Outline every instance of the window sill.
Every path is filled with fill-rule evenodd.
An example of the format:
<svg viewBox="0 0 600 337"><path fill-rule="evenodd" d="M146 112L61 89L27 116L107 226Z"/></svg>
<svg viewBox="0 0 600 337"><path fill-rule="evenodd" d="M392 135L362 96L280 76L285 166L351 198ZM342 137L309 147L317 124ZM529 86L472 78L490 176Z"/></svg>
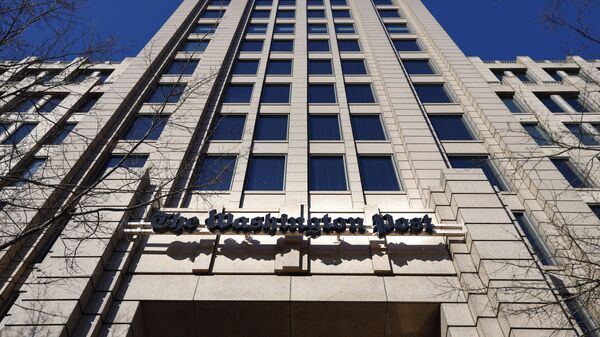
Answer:
<svg viewBox="0 0 600 337"><path fill-rule="evenodd" d="M362 192L366 195L406 195L406 191L364 191Z"/></svg>
<svg viewBox="0 0 600 337"><path fill-rule="evenodd" d="M351 195L351 192L349 191L309 191L310 195Z"/></svg>
<svg viewBox="0 0 600 337"><path fill-rule="evenodd" d="M271 191L267 190L263 191L259 190L254 190L250 191L246 190L245 189L244 194L249 195L285 195L286 192L284 191Z"/></svg>

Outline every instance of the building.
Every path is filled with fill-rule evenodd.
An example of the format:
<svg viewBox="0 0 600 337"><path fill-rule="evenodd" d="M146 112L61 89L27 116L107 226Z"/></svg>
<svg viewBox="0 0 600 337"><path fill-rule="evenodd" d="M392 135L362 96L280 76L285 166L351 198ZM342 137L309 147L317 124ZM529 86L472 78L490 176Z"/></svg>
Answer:
<svg viewBox="0 0 600 337"><path fill-rule="evenodd" d="M564 285L591 269L592 281L597 248L600 174L594 164L600 133L600 62L574 57L557 61L535 61L523 56L515 61L486 62L465 56L419 0L185 0L140 54L119 64L57 63L32 65L0 74L0 81L28 92L4 101L2 217L5 243L32 228L32 232L1 252L1 336L482 336L575 336L595 327L597 289L573 300ZM26 86L42 78L69 79L39 95L39 86Z"/></svg>

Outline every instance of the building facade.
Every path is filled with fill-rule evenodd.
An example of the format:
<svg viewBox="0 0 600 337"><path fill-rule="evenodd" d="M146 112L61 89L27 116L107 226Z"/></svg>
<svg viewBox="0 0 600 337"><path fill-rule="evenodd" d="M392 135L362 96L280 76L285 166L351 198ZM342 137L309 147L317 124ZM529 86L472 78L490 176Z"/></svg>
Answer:
<svg viewBox="0 0 600 337"><path fill-rule="evenodd" d="M517 60L488 62L465 56L419 0L185 0L138 56L119 63L34 63L0 73L1 85L25 89L3 101L1 215L3 241L12 243L0 255L2 278L0 336L459 336L577 336L594 329L598 314L596 285L600 172L595 164L600 136L600 62L574 57L558 61ZM53 77L59 85L46 87L34 81L52 82Z"/></svg>

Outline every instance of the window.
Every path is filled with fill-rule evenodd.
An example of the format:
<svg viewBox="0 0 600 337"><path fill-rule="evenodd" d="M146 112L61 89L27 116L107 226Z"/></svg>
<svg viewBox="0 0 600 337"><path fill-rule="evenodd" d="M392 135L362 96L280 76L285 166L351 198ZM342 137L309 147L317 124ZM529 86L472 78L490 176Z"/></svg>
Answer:
<svg viewBox="0 0 600 337"><path fill-rule="evenodd" d="M104 83L109 78L112 73L112 70L101 70L97 76L98 76L100 83Z"/></svg>
<svg viewBox="0 0 600 337"><path fill-rule="evenodd" d="M308 84L308 100L310 104L323 104L336 103L336 99L335 86L334 84Z"/></svg>
<svg viewBox="0 0 600 337"><path fill-rule="evenodd" d="M287 140L288 128L288 115L268 115L260 114L258 117L256 128L254 135L255 140L268 141L278 141Z"/></svg>
<svg viewBox="0 0 600 337"><path fill-rule="evenodd" d="M430 64L428 60L402 60L402 62L404 66L408 73L412 75L415 74L423 75L428 74L433 74L435 73Z"/></svg>
<svg viewBox="0 0 600 337"><path fill-rule="evenodd" d="M396 172L391 156L359 156L358 161L362 187L364 191L399 191L400 189Z"/></svg>
<svg viewBox="0 0 600 337"><path fill-rule="evenodd" d="M332 10L332 16L335 18L351 18L351 15L349 10Z"/></svg>
<svg viewBox="0 0 600 337"><path fill-rule="evenodd" d="M199 62L198 60L174 60L169 67L165 73L165 74L170 75L192 75L197 66Z"/></svg>
<svg viewBox="0 0 600 337"><path fill-rule="evenodd" d="M540 260L543 265L551 265L555 264L555 262L551 255L549 250L541 239L537 231L527 216L523 213L513 213L519 225L527 238L528 241L531 245L536 255Z"/></svg>
<svg viewBox="0 0 600 337"><path fill-rule="evenodd" d="M235 170L236 158L235 156L207 156L202 160L199 171L193 186L194 190L222 191L226 191L230 189L234 170Z"/></svg>
<svg viewBox="0 0 600 337"><path fill-rule="evenodd" d="M499 95L499 97L510 111L513 113L523 113L523 111L517 103L513 95Z"/></svg>
<svg viewBox="0 0 600 337"><path fill-rule="evenodd" d="M394 48L395 46L396 51L402 52L406 52L421 51L420 47L415 39L404 39L400 40L393 40Z"/></svg>
<svg viewBox="0 0 600 337"><path fill-rule="evenodd" d="M565 111L554 101L550 95L539 95L538 93L537 97L546 107L548 110L554 113L564 113Z"/></svg>
<svg viewBox="0 0 600 337"><path fill-rule="evenodd" d="M58 107L63 100L65 96L52 96L49 100L44 103L38 110L37 108L37 112L42 113L47 113L51 112L57 107Z"/></svg>
<svg viewBox="0 0 600 337"><path fill-rule="evenodd" d="M568 95L561 96L575 111L583 113L585 112L589 112L584 106L577 95L574 96Z"/></svg>
<svg viewBox="0 0 600 337"><path fill-rule="evenodd" d="M562 71L566 73L566 75L571 76L577 76L579 73L579 69L543 69L556 81L561 81L564 79L557 72Z"/></svg>
<svg viewBox="0 0 600 337"><path fill-rule="evenodd" d="M271 51L274 52L292 52L294 48L294 40L273 40L271 44Z"/></svg>
<svg viewBox="0 0 600 337"><path fill-rule="evenodd" d="M89 112L95 105L101 96L97 95L93 94L95 95L89 95L82 104L75 109L76 112Z"/></svg>
<svg viewBox="0 0 600 337"><path fill-rule="evenodd" d="M209 4L211 6L225 6L229 5L230 1L231 0L211 0Z"/></svg>
<svg viewBox="0 0 600 337"><path fill-rule="evenodd" d="M123 138L125 140L157 140L160 136L166 124L168 117L164 116L141 115L136 117L134 121Z"/></svg>
<svg viewBox="0 0 600 337"><path fill-rule="evenodd" d="M343 39L342 40L338 40L338 47L340 51L345 52L356 52L361 51L360 45L358 41L359 40L355 40Z"/></svg>
<svg viewBox="0 0 600 337"><path fill-rule="evenodd" d="M339 140L341 139L339 126L338 115L329 115L313 114L309 116L309 136L310 140L316 140L321 141L326 140L328 141Z"/></svg>
<svg viewBox="0 0 600 337"><path fill-rule="evenodd" d="M377 10L381 18L399 18L401 17L397 10L393 9L379 9Z"/></svg>
<svg viewBox="0 0 600 337"><path fill-rule="evenodd" d="M0 122L0 136L1 136L8 132L8 131L12 124L11 122Z"/></svg>
<svg viewBox="0 0 600 337"><path fill-rule="evenodd" d="M418 96L422 103L452 103L451 99L448 96L443 84L415 84L414 86Z"/></svg>
<svg viewBox="0 0 600 337"><path fill-rule="evenodd" d="M221 10L207 10L202 14L202 18L205 19L218 19L222 18L225 13L225 11Z"/></svg>
<svg viewBox="0 0 600 337"><path fill-rule="evenodd" d="M249 24L248 27L247 33L250 34L265 34L267 31L267 24Z"/></svg>
<svg viewBox="0 0 600 337"><path fill-rule="evenodd" d="M525 82L531 82L531 80L528 76L527 74L527 70L511 70L511 71L515 77L517 77L520 81Z"/></svg>
<svg viewBox="0 0 600 337"><path fill-rule="evenodd" d="M119 168L130 169L142 168L147 160L148 156L146 155L130 155L126 156L122 155L111 155L106 163L104 167L100 172L98 179L102 177L115 167Z"/></svg>
<svg viewBox="0 0 600 337"><path fill-rule="evenodd" d="M295 0L280 0L279 3L279 5L284 6L295 6L296 2Z"/></svg>
<svg viewBox="0 0 600 337"><path fill-rule="evenodd" d="M386 139L382 124L379 115L351 115L351 122L354 139L358 141L363 141L384 140Z"/></svg>
<svg viewBox="0 0 600 337"><path fill-rule="evenodd" d="M343 191L347 190L344 160L342 156L310 156L309 161L309 186L311 191Z"/></svg>
<svg viewBox="0 0 600 337"><path fill-rule="evenodd" d="M499 81L502 81L504 77L505 73L505 69L492 69L491 71L496 77Z"/></svg>
<svg viewBox="0 0 600 337"><path fill-rule="evenodd" d="M508 190L505 183L492 165L487 157L479 156L458 156L454 157L449 157L450 163L453 168L478 168L482 169L487 178L491 185L496 186L499 190L504 191Z"/></svg>
<svg viewBox="0 0 600 337"><path fill-rule="evenodd" d="M224 98L224 103L248 103L250 102L253 89L253 84L230 84L227 89Z"/></svg>
<svg viewBox="0 0 600 337"><path fill-rule="evenodd" d="M597 218L599 218L600 220L600 205L596 204L597 205L588 205Z"/></svg>
<svg viewBox="0 0 600 337"><path fill-rule="evenodd" d="M193 32L193 33L200 34L207 34L214 33L216 30L217 26L213 24L197 24L195 28Z"/></svg>
<svg viewBox="0 0 600 337"><path fill-rule="evenodd" d="M393 4L392 0L374 0L375 5L393 5Z"/></svg>
<svg viewBox="0 0 600 337"><path fill-rule="evenodd" d="M263 44L263 40L245 40L242 44L240 50L240 51L245 52L258 52L262 51Z"/></svg>
<svg viewBox="0 0 600 337"><path fill-rule="evenodd" d="M261 99L261 103L286 104L288 104L290 100L290 90L291 84L265 84L263 88Z"/></svg>
<svg viewBox="0 0 600 337"><path fill-rule="evenodd" d="M250 159L246 184L246 190L255 191L282 191L284 186L285 164L285 157L281 156L255 156Z"/></svg>
<svg viewBox="0 0 600 337"><path fill-rule="evenodd" d="M275 25L274 32L274 33L285 34L293 34L294 32L294 28L295 28L294 24L288 24L278 23Z"/></svg>
<svg viewBox="0 0 600 337"><path fill-rule="evenodd" d="M295 18L295 10L278 10L277 13L277 18Z"/></svg>
<svg viewBox="0 0 600 337"><path fill-rule="evenodd" d="M270 15L270 10L254 10L252 14L252 19L268 19Z"/></svg>
<svg viewBox="0 0 600 337"><path fill-rule="evenodd" d="M311 34L327 34L327 25L325 24L308 24L308 33Z"/></svg>
<svg viewBox="0 0 600 337"><path fill-rule="evenodd" d="M24 113L29 111L32 107L37 106L37 104L40 99L40 97L27 97L20 100L19 101L12 109L15 112L19 112Z"/></svg>
<svg viewBox="0 0 600 337"><path fill-rule="evenodd" d="M323 0L307 0L307 5L310 6L322 6L324 5Z"/></svg>
<svg viewBox="0 0 600 337"><path fill-rule="evenodd" d="M327 40L308 40L308 51L311 52L329 52L330 50L329 45L329 41Z"/></svg>
<svg viewBox="0 0 600 337"><path fill-rule="evenodd" d="M217 118L211 137L212 140L241 140L244 128L245 120L245 115L222 115Z"/></svg>
<svg viewBox="0 0 600 337"><path fill-rule="evenodd" d="M375 103L375 98L370 84L345 84L346 96L348 103L352 104L356 104Z"/></svg>
<svg viewBox="0 0 600 337"><path fill-rule="evenodd" d="M156 86L153 92L146 101L146 103L159 104L174 103L178 102L185 89L185 84L160 84Z"/></svg>
<svg viewBox="0 0 600 337"><path fill-rule="evenodd" d="M527 132L534 140L538 145L542 146L549 145L551 144L551 140L549 136L547 134L538 124L532 123L526 123L522 125Z"/></svg>
<svg viewBox="0 0 600 337"><path fill-rule="evenodd" d="M237 60L234 66L233 73L235 75L255 75L257 71L259 63L259 60Z"/></svg>
<svg viewBox="0 0 600 337"><path fill-rule="evenodd" d="M179 51L192 53L195 52L201 52L205 51L210 41L208 40L187 40L183 45Z"/></svg>
<svg viewBox="0 0 600 337"><path fill-rule="evenodd" d="M406 23L387 23L386 22L385 27L389 34L406 33L410 33L410 31Z"/></svg>
<svg viewBox="0 0 600 337"><path fill-rule="evenodd" d="M363 59L343 59L341 62L342 68L344 75L362 75L367 74L367 70Z"/></svg>
<svg viewBox="0 0 600 337"><path fill-rule="evenodd" d="M474 136L472 134L469 130L462 116L460 115L430 115L429 118L437 136L441 140L474 140Z"/></svg>
<svg viewBox="0 0 600 337"><path fill-rule="evenodd" d="M346 0L330 0L331 5L334 6L346 6L347 4Z"/></svg>
<svg viewBox="0 0 600 337"><path fill-rule="evenodd" d="M23 139L27 137L36 126L38 124L34 123L23 123L7 138L1 143L4 145L16 145L20 143Z"/></svg>
<svg viewBox="0 0 600 337"><path fill-rule="evenodd" d="M93 74L93 70L78 70L75 74L75 75L70 78L70 81L75 83L79 83L84 81L88 78Z"/></svg>
<svg viewBox="0 0 600 337"><path fill-rule="evenodd" d="M588 183L582 176L573 166L568 159L559 158L550 159L552 162L570 184L573 188L583 188L590 187Z"/></svg>
<svg viewBox="0 0 600 337"><path fill-rule="evenodd" d="M255 4L257 6L271 6L272 4L272 0L257 0Z"/></svg>
<svg viewBox="0 0 600 337"><path fill-rule="evenodd" d="M325 18L325 11L323 10L307 10L307 17L310 18Z"/></svg>
<svg viewBox="0 0 600 337"><path fill-rule="evenodd" d="M337 34L354 34L356 33L355 28L353 24L344 24L336 23L335 26L335 30Z"/></svg>
<svg viewBox="0 0 600 337"><path fill-rule="evenodd" d="M74 123L67 123L58 134L54 137L50 143L50 145L58 145L62 144L62 143L75 127L78 124Z"/></svg>
<svg viewBox="0 0 600 337"><path fill-rule="evenodd" d="M267 70L267 74L272 75L291 75L292 73L292 61L290 60L276 60L272 59L268 61Z"/></svg>
<svg viewBox="0 0 600 337"><path fill-rule="evenodd" d="M32 179L39 170L45 164L46 158L34 158L25 169L18 170L14 173L19 176L19 179L15 180L13 184L14 187L20 187L25 185L28 181Z"/></svg>
<svg viewBox="0 0 600 337"><path fill-rule="evenodd" d="M582 124L565 124L565 125L569 130L583 145L591 146L600 145L594 136L594 135L587 131Z"/></svg>
<svg viewBox="0 0 600 337"><path fill-rule="evenodd" d="M311 75L332 75L333 73L332 67L331 60L327 59L309 59L308 64L308 74Z"/></svg>

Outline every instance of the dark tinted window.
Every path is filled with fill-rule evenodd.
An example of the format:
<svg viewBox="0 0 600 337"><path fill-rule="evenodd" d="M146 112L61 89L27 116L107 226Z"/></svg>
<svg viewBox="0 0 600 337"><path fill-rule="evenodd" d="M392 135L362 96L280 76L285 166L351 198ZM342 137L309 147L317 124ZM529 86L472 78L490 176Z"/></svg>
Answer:
<svg viewBox="0 0 600 337"><path fill-rule="evenodd" d="M230 1L231 0L211 0L209 4L211 6L225 6L229 5Z"/></svg>
<svg viewBox="0 0 600 337"><path fill-rule="evenodd" d="M279 23L275 25L274 31L275 33L286 34L290 34L294 33L294 24L287 24Z"/></svg>
<svg viewBox="0 0 600 337"><path fill-rule="evenodd" d="M324 5L323 0L307 0L307 5L312 6L312 5L316 6L320 6Z"/></svg>
<svg viewBox="0 0 600 337"><path fill-rule="evenodd" d="M401 52L410 51L421 51L421 49L416 40L406 40L402 39L404 40L393 40L393 43L396 50Z"/></svg>
<svg viewBox="0 0 600 337"><path fill-rule="evenodd" d="M292 40L273 40L271 44L271 51L274 52L292 52L294 47L294 41Z"/></svg>
<svg viewBox="0 0 600 337"><path fill-rule="evenodd" d="M76 112L89 112L95 105L99 99L101 97L98 95L89 95L82 104L75 109Z"/></svg>
<svg viewBox="0 0 600 337"><path fill-rule="evenodd" d="M256 0L256 1L255 5L258 6L271 6L272 4L272 0Z"/></svg>
<svg viewBox="0 0 600 337"><path fill-rule="evenodd" d="M251 98L253 88L253 84L230 84L225 94L224 99L224 103L249 103Z"/></svg>
<svg viewBox="0 0 600 337"><path fill-rule="evenodd" d="M390 156L359 156L358 161L362 187L364 191L399 191L400 189L394 165Z"/></svg>
<svg viewBox="0 0 600 337"><path fill-rule="evenodd" d="M343 157L339 156L311 156L309 160L309 185L311 191L343 191L347 190L346 181L344 161Z"/></svg>
<svg viewBox="0 0 600 337"><path fill-rule="evenodd" d="M267 68L267 74L272 75L291 75L292 71L292 61L290 60L269 60Z"/></svg>
<svg viewBox="0 0 600 337"><path fill-rule="evenodd" d="M349 59L347 60L342 60L341 62L344 75L358 75L367 74L367 70L363 59L356 60L352 59L353 60Z"/></svg>
<svg viewBox="0 0 600 337"><path fill-rule="evenodd" d="M136 118L125 135L123 139L128 140L157 140L162 132L169 117L165 116L147 116L141 115Z"/></svg>
<svg viewBox="0 0 600 337"><path fill-rule="evenodd" d="M356 103L375 103L375 100L372 89L370 84L345 84L346 93L347 102L351 104Z"/></svg>
<svg viewBox="0 0 600 337"><path fill-rule="evenodd" d="M325 24L308 24L308 33L311 34L326 34L327 32L327 25Z"/></svg>
<svg viewBox="0 0 600 337"><path fill-rule="evenodd" d="M147 160L148 156L146 155L130 155L126 156L120 155L111 155L108 159L103 168L98 176L99 179L105 175L115 167L127 169L133 169L142 168Z"/></svg>
<svg viewBox="0 0 600 337"><path fill-rule="evenodd" d="M326 52L330 51L329 45L329 41L327 40L309 40L308 43L308 51L311 52Z"/></svg>
<svg viewBox="0 0 600 337"><path fill-rule="evenodd" d="M279 3L279 5L286 6L293 6L297 3L296 2L295 0L280 0Z"/></svg>
<svg viewBox="0 0 600 337"><path fill-rule="evenodd" d="M550 137L547 134L538 124L528 123L527 124L523 124L523 126L527 132L534 140L538 145L550 145L551 143Z"/></svg>
<svg viewBox="0 0 600 337"><path fill-rule="evenodd" d="M546 106L546 108L552 112L560 113L565 112L550 96L551 95L536 95L541 102Z"/></svg>
<svg viewBox="0 0 600 337"><path fill-rule="evenodd" d="M342 24L339 23L335 24L335 29L336 33L341 34L353 34L355 33L355 29L353 24Z"/></svg>
<svg viewBox="0 0 600 337"><path fill-rule="evenodd" d="M388 32L388 33L392 34L399 33L410 33L410 31L408 28L407 24L403 23L386 23L385 26Z"/></svg>
<svg viewBox="0 0 600 337"><path fill-rule="evenodd" d="M527 216L523 213L514 213L517 222L526 236L534 251L540 260L541 263L545 265L549 265L556 264L550 253L548 249L543 242Z"/></svg>
<svg viewBox="0 0 600 337"><path fill-rule="evenodd" d="M219 18L223 17L224 13L224 10L207 10L203 13L202 18Z"/></svg>
<svg viewBox="0 0 600 337"><path fill-rule="evenodd" d="M254 135L255 140L286 140L288 131L288 116L284 115L266 115L262 114L258 116L257 124Z"/></svg>
<svg viewBox="0 0 600 337"><path fill-rule="evenodd" d="M50 143L52 145L58 145L62 143L71 132L74 128L76 125L76 123L67 123L58 134L54 137Z"/></svg>
<svg viewBox="0 0 600 337"><path fill-rule="evenodd" d="M250 159L246 184L246 189L249 190L275 191L279 191L283 190L285 170L285 157L281 156L255 156Z"/></svg>
<svg viewBox="0 0 600 337"><path fill-rule="evenodd" d="M349 10L332 10L332 14L334 18L351 18L351 15Z"/></svg>
<svg viewBox="0 0 600 337"><path fill-rule="evenodd" d="M247 33L250 34L262 34L266 33L268 24L250 24L248 27Z"/></svg>
<svg viewBox="0 0 600 337"><path fill-rule="evenodd" d="M467 127L461 115L430 115L429 118L437 135L440 140L472 140L475 139Z"/></svg>
<svg viewBox="0 0 600 337"><path fill-rule="evenodd" d="M500 98L509 110L513 113L521 113L523 112L519 105L515 102L514 96L510 95L510 96L501 95Z"/></svg>
<svg viewBox="0 0 600 337"><path fill-rule="evenodd" d="M235 170L236 156L207 156L202 161L199 172L194 183L194 190L226 191L230 189L234 170Z"/></svg>
<svg viewBox="0 0 600 337"><path fill-rule="evenodd" d="M307 10L307 17L310 18L325 18L325 11L323 10Z"/></svg>
<svg viewBox="0 0 600 337"><path fill-rule="evenodd" d="M207 34L214 33L216 30L217 26L213 24L199 24L195 26L194 33L201 34Z"/></svg>
<svg viewBox="0 0 600 337"><path fill-rule="evenodd" d="M64 97L60 96L52 96L49 100L40 107L37 111L41 113L47 113L52 112L55 108L59 106L62 101L63 101Z"/></svg>
<svg viewBox="0 0 600 337"><path fill-rule="evenodd" d="M25 123L21 125L20 125L12 134L1 143L4 145L14 145L18 144L26 137L27 137L36 126L38 124L32 123Z"/></svg>
<svg viewBox="0 0 600 337"><path fill-rule="evenodd" d="M262 51L263 44L263 40L245 40L242 44L240 48L241 52L258 52Z"/></svg>
<svg viewBox="0 0 600 337"><path fill-rule="evenodd" d="M595 139L594 135L589 132L584 128L582 124L565 124L565 125L569 130L583 145L587 145L591 146L598 145L598 141Z"/></svg>
<svg viewBox="0 0 600 337"><path fill-rule="evenodd" d="M308 73L311 75L331 75L333 72L332 67L331 60L325 59L327 60L309 60L308 65Z"/></svg>
<svg viewBox="0 0 600 337"><path fill-rule="evenodd" d="M185 84L160 84L156 86L153 92L148 98L146 102L147 103L159 104L174 103L178 102L183 93L185 89Z"/></svg>
<svg viewBox="0 0 600 337"><path fill-rule="evenodd" d="M245 115L220 115L217 120L212 134L212 140L241 140L242 138L243 130L245 122Z"/></svg>
<svg viewBox="0 0 600 337"><path fill-rule="evenodd" d="M572 187L578 188L582 188L589 187L588 183L587 183L579 173L572 165L568 159L554 158L556 159L551 159L552 162L565 178L569 182Z"/></svg>
<svg viewBox="0 0 600 337"><path fill-rule="evenodd" d="M270 11L268 10L254 10L252 14L252 18L257 19L268 19L270 15Z"/></svg>
<svg viewBox="0 0 600 337"><path fill-rule="evenodd" d="M600 219L600 205L596 205L598 204L594 205L588 205L592 211L595 215L597 217Z"/></svg>
<svg viewBox="0 0 600 337"><path fill-rule="evenodd" d="M523 82L530 82L531 80L528 76L526 70L511 70L511 71L515 77L516 77Z"/></svg>
<svg viewBox="0 0 600 337"><path fill-rule="evenodd" d="M424 103L450 103L452 102L448 96L444 88L444 85L440 84L415 84L415 89L420 100Z"/></svg>
<svg viewBox="0 0 600 337"><path fill-rule="evenodd" d="M255 75L257 71L259 63L259 60L237 60L236 62L233 70L233 74L238 75Z"/></svg>
<svg viewBox="0 0 600 337"><path fill-rule="evenodd" d="M193 73L197 66L199 61L197 60L176 60L171 63L165 74L170 75L189 75Z"/></svg>
<svg viewBox="0 0 600 337"><path fill-rule="evenodd" d="M208 40L191 40L184 43L180 50L186 52L201 52L205 51L210 41Z"/></svg>
<svg viewBox="0 0 600 337"><path fill-rule="evenodd" d="M496 171L491 165L487 157L473 156L458 156L456 157L449 157L450 163L453 168L478 168L482 169L488 180L492 185L497 187L500 191L506 191L507 187L498 175Z"/></svg>
<svg viewBox="0 0 600 337"><path fill-rule="evenodd" d="M385 140L385 134L381 122L379 115L351 115L351 122L353 134L355 140Z"/></svg>
<svg viewBox="0 0 600 337"><path fill-rule="evenodd" d="M434 74L434 72L431 66L430 65L428 60L402 60L402 62L404 66L408 73L409 74Z"/></svg>
<svg viewBox="0 0 600 337"><path fill-rule="evenodd" d="M278 10L277 13L277 18L295 18L295 11L293 10Z"/></svg>
<svg viewBox="0 0 600 337"><path fill-rule="evenodd" d="M326 115L314 114L309 116L309 134L310 140L341 140L340 134L338 116L336 115Z"/></svg>
<svg viewBox="0 0 600 337"><path fill-rule="evenodd" d="M19 101L16 106L15 106L10 110L17 112L26 112L36 105L40 99L40 97L28 97Z"/></svg>
<svg viewBox="0 0 600 337"><path fill-rule="evenodd" d="M580 112L589 112L583 105L579 99L578 96L562 96L562 97L575 111Z"/></svg>
<svg viewBox="0 0 600 337"><path fill-rule="evenodd" d="M330 0L331 5L334 6L346 6L347 4L346 0Z"/></svg>
<svg viewBox="0 0 600 337"><path fill-rule="evenodd" d="M358 40L353 40L341 39L343 40L338 40L338 47L340 51L345 52L351 52L360 51L361 49Z"/></svg>
<svg viewBox="0 0 600 337"><path fill-rule="evenodd" d="M309 84L308 89L308 101L313 104L318 103L336 103L336 97L335 88L334 84Z"/></svg>
<svg viewBox="0 0 600 337"><path fill-rule="evenodd" d="M13 182L13 186L20 187L26 184L28 180L32 180L35 174L44 166L46 159L44 158L34 158L29 164L28 166L23 169L17 170L15 173L21 178Z"/></svg>
<svg viewBox="0 0 600 337"><path fill-rule="evenodd" d="M381 17L386 18L399 18L400 16L397 10L391 9L378 9L378 12Z"/></svg>
<svg viewBox="0 0 600 337"><path fill-rule="evenodd" d="M374 0L375 5L393 5L393 4L392 0Z"/></svg>
<svg viewBox="0 0 600 337"><path fill-rule="evenodd" d="M261 103L275 103L284 104L289 103L290 99L290 90L291 84L265 84L263 88L261 99Z"/></svg>

